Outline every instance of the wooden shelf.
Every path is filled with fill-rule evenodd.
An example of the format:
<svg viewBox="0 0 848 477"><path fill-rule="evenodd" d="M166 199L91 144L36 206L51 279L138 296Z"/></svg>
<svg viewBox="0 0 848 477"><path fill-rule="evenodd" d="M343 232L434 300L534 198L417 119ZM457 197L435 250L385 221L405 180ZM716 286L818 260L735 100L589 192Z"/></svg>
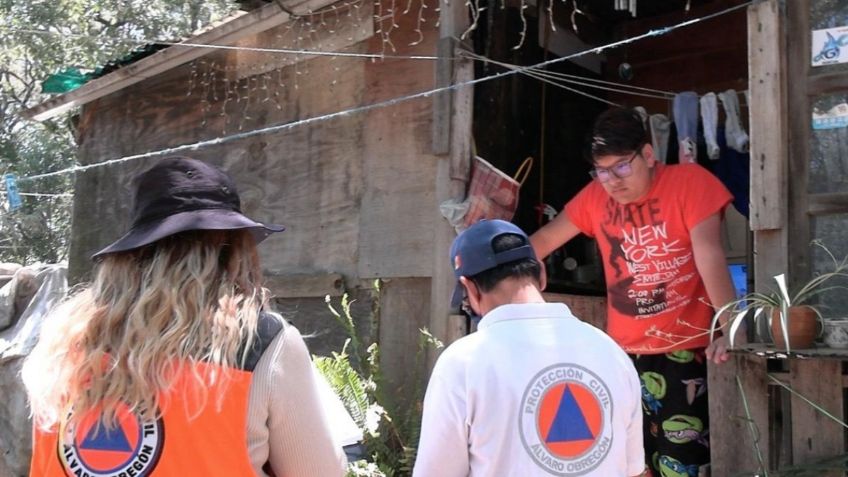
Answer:
<svg viewBox="0 0 848 477"><path fill-rule="evenodd" d="M793 349L787 353L786 349L777 348L773 344L757 343L750 343L731 350L732 353L751 354L771 359L809 359L813 358L820 359L833 359L848 360L848 349L836 349L823 347L808 349Z"/></svg>

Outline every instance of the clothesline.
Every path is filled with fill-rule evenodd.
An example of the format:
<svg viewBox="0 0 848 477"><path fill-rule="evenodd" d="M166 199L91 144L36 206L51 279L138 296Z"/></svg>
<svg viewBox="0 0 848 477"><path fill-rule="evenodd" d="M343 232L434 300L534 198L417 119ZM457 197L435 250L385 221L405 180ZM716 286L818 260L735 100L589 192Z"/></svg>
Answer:
<svg viewBox="0 0 848 477"><path fill-rule="evenodd" d="M536 68L529 68L521 72L531 77L554 79L565 83L634 96L646 97L671 101L680 93L638 86L563 73ZM521 68L520 66L495 60L466 50L462 52L460 56L465 56L475 60L493 64L509 69ZM739 95L744 95L745 90L733 90ZM607 103L611 103L601 98L595 98ZM528 73L536 73L536 77ZM562 86L561 84L553 83L557 86Z"/></svg>
<svg viewBox="0 0 848 477"><path fill-rule="evenodd" d="M547 73L547 70L528 69L519 72L527 76L555 86L606 104L613 106L621 107L620 104L593 95L586 92L569 87L555 81L553 81ZM471 58L478 59L493 63L511 70L519 69L519 67L487 59L483 57L469 52L465 53Z"/></svg>
<svg viewBox="0 0 848 477"><path fill-rule="evenodd" d="M547 79L550 84L572 91L577 91L552 80L558 80L567 83L598 89L609 91L620 92L641 96L663 99L668 99L665 92L661 95L650 93L640 91L648 88L638 88L634 91L600 85L602 84L615 85L622 87L629 87L629 85L598 80L554 72L543 69L530 68L521 72L524 74L541 80ZM494 60L471 52L466 51L462 54L473 59L497 65L512 70L521 68L519 66ZM604 99L589 95L590 97L609 104L621 106ZM589 81L598 81L600 84L595 84ZM571 78L579 78L584 81L577 80Z"/></svg>
<svg viewBox="0 0 848 477"><path fill-rule="evenodd" d="M20 192L17 194L21 196L42 197L72 197L74 194L66 193L32 193ZM0 196L4 196L8 193L4 190L0 190Z"/></svg>
<svg viewBox="0 0 848 477"><path fill-rule="evenodd" d="M668 133L670 126L674 123L680 137L681 158L687 162L695 162L697 154L694 135L698 129L698 120L702 121L708 156L712 159L717 159L720 152L716 137L718 122L717 100L720 98L727 116L725 121L727 144L739 152L747 151L748 137L739 120L738 107L738 92L730 89L716 96L713 92L699 96L692 92L676 93L659 90L637 87L626 84L552 72L544 69L530 68L520 72L524 75L555 86L613 106L621 106L613 101L593 95L566 85L574 85L637 96L655 98L674 102L674 113L672 119L661 113L652 118L644 108L637 108L652 136L652 141L657 159L665 163L668 146ZM459 55L492 64L511 70L518 70L519 66L490 59L470 51L463 51ZM735 99L727 93L735 93Z"/></svg>
<svg viewBox="0 0 848 477"><path fill-rule="evenodd" d="M94 168L107 166L145 158L163 156L210 146L223 144L260 135L287 130L390 106L413 100L432 97L433 95L509 76L529 70L542 68L590 54L598 54L608 49L615 48L648 38L665 35L675 30L689 26L747 7L751 1L714 13L648 32L632 37L528 66L520 66L510 70L458 83L366 105L295 121L260 128L213 139L132 155L81 166L74 166L56 171L19 178L17 182L26 182L54 176L86 171Z"/></svg>

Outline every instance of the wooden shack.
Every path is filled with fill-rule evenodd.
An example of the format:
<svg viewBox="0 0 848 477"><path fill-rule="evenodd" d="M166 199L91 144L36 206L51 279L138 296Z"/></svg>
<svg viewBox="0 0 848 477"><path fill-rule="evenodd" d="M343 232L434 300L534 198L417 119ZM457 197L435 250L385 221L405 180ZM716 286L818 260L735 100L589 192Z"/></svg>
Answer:
<svg viewBox="0 0 848 477"><path fill-rule="evenodd" d="M200 146L179 152L220 165L236 177L248 215L288 226L288 231L262 245L262 257L281 310L306 333L325 333L334 327L322 297L348 292L359 299L355 312L367 318L371 310L371 282L383 280L378 316L361 324L375 327L392 380L404 382L414 364L418 329L426 326L447 342L468 332L464 317L450 316L447 303L454 281L446 254L455 232L438 210L443 200L464 198L473 151L510 175L528 155L536 165L522 188L515 221L531 233L543 222L543 203L559 209L589 180L581 151L592 120L611 102L671 115L669 97L634 96L615 84L662 92L735 90L742 98L744 122L751 138L749 216L729 212L725 243L730 262L748 266L748 288L763 290L778 272L800 279L819 270L809 239L823 238L838 257L848 255L848 242L841 240L848 211L844 128L827 132L811 129L811 116L848 101L848 68L844 62L811 67L812 31L848 26L848 5L838 1L639 0L635 17L605 2L567 2L548 11L545 2L331 2L327 0L281 0L232 17L185 42L249 48L223 49L173 45L28 111L37 120L81 105L78 124L79 160L84 165L127 159L77 173L70 274L79 281L88 269L88 256L118 235L128 223L128 178L162 156L133 157L200 142ZM845 414L843 363L838 352L820 349L779 356L760 346L737 352L730 364L710 368L713 475L753 474L845 454L844 429L779 384L785 383L841 419ZM551 263L551 298L568 302L582 319L603 326L604 300L593 243L582 239L568 245ZM419 93L504 73L504 65L532 65L654 31L661 33L621 47L552 64L548 70L560 76L611 82L615 90L591 93L596 98L518 74L425 95ZM313 350L321 353L341 345L341 335L314 339ZM322 56L302 50L345 51L349 56ZM706 19L665 34L664 28L699 18ZM464 55L463 51L501 61L501 65Z"/></svg>
<svg viewBox="0 0 848 477"><path fill-rule="evenodd" d="M345 337L323 302L326 295L337 298L347 291L358 301L354 308L365 333L369 333L373 279L383 279L378 332L388 374L400 383L413 367L419 328L429 327L443 337L447 314L445 287L434 288L434 281L449 274L446 247L453 229L439 216L439 185L447 183L447 158L432 151L433 98L424 98L290 128L178 152L221 166L233 176L240 189L243 211L258 220L284 224L288 230L263 242L260 250L270 289L277 298L278 308L306 334L313 352L322 354L341 349ZM187 43L237 47L229 49L172 46L97 79L76 90L50 100L30 111L37 119L80 104L77 129L79 163L86 165L244 133L270 125L292 123L432 89L438 61L361 58L358 54L382 54L393 42L396 56L434 56L440 32L432 27L419 37L416 32L418 15L397 16L397 25L374 18L383 14L370 2L336 3L324 0L265 3L252 11L240 12L190 38ZM90 269L89 254L118 237L129 226L130 178L163 156L159 155L95 168L77 174L70 259L71 281L82 281ZM349 57L256 51L249 48L344 51ZM434 25L437 14L425 10L421 19Z"/></svg>

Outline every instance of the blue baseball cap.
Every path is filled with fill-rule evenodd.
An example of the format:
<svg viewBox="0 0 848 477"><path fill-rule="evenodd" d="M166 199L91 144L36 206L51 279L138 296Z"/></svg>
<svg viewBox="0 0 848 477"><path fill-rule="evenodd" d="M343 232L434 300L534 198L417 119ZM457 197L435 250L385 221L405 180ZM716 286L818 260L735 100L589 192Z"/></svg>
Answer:
<svg viewBox="0 0 848 477"><path fill-rule="evenodd" d="M463 276L470 277L503 264L524 259L538 260L525 232L515 225L509 222L501 220L481 220L458 235L453 242L450 252L451 262L457 282L451 300L451 309L456 310L460 307L463 297L463 288L458 279ZM492 243L496 238L505 234L518 235L524 239L525 245L497 253L493 250Z"/></svg>

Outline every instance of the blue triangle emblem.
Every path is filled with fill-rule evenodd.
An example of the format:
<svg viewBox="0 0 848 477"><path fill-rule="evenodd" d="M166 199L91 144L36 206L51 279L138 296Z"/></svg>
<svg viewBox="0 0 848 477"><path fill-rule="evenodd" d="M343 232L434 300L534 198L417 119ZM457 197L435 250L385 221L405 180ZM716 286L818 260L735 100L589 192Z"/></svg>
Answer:
<svg viewBox="0 0 848 477"><path fill-rule="evenodd" d="M112 428L107 428L104 424L102 420L98 420L97 426L92 426L80 446L82 449L127 452L131 452L132 449L122 428L119 426Z"/></svg>
<svg viewBox="0 0 848 477"><path fill-rule="evenodd" d="M548 432L546 440L547 443L580 441L583 440L592 440L595 438L588 426L585 418L569 386L566 385L556 414Z"/></svg>

